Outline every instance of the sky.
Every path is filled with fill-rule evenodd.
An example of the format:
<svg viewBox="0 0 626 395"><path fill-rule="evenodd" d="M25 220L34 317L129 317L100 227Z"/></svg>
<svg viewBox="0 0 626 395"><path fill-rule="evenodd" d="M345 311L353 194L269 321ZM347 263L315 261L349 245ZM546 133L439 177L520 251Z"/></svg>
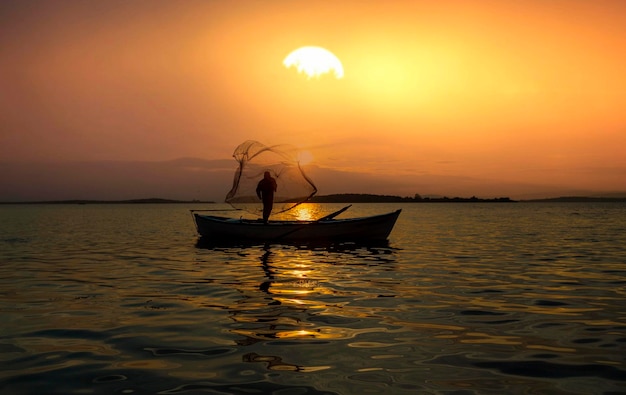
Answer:
<svg viewBox="0 0 626 395"><path fill-rule="evenodd" d="M616 0L355 1L151 0L139 1L6 0L0 3L0 185L0 201L60 198L96 198L105 191L108 198L141 198L156 194L186 198L220 198L230 189L229 178L237 164L224 165L239 144L250 139L269 145L289 143L309 152L319 193L361 193L531 197L578 193L602 195L626 190L626 1ZM329 74L314 79L282 66L283 59L292 51L307 44L327 48L342 62L344 75L340 80ZM177 172L158 172L168 164L177 166ZM177 179L184 173L189 180L184 186ZM104 188L87 188L96 179ZM140 174L139 169L151 166L151 170Z"/></svg>

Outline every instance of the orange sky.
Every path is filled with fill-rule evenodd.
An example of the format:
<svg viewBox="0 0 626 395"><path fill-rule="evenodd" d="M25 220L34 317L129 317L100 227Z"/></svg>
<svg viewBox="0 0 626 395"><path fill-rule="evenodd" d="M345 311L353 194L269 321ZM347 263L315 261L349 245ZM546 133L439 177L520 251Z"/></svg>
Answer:
<svg viewBox="0 0 626 395"><path fill-rule="evenodd" d="M626 2L620 0L482 1L194 1L24 1L0 2L0 162L83 161L161 161L184 157L225 160L242 141L253 138L266 144L289 143L310 150L319 167L386 177L456 177L576 190L604 192L626 191ZM309 79L281 65L286 54L303 45L325 46L343 62L345 78ZM481 191L469 188L467 195L481 195ZM417 180L412 190L424 191Z"/></svg>

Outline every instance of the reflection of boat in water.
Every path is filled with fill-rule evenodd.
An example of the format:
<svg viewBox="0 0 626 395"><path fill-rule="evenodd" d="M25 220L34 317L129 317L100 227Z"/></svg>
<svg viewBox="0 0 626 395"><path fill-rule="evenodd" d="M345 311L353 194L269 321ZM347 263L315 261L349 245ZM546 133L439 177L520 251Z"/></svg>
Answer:
<svg viewBox="0 0 626 395"><path fill-rule="evenodd" d="M367 317L359 308L350 308L350 302L364 290L378 290L369 282L352 282L351 275L362 272L363 264L375 271L390 271L395 265L394 249L385 241L373 243L343 243L289 246L284 244L278 245L206 244L198 243L197 248L210 251L212 255L221 256L227 264L212 268L211 283L223 289L235 290L242 296L231 298L222 308L228 312L233 324L229 326L229 332L242 337L235 342L240 345L250 345L258 342L287 343L294 341L313 346L315 342L347 339L364 330L351 325ZM344 281L351 283L347 288L341 285ZM369 297L381 297L377 293ZM250 270L255 267L262 271ZM337 262L343 263L338 268ZM229 256L238 257L231 260Z"/></svg>
<svg viewBox="0 0 626 395"><path fill-rule="evenodd" d="M393 212L374 216L340 219L336 219L332 216L312 221L272 221L266 224L259 220L239 219L193 213L194 220L199 234L204 238L211 239L250 240L272 242L284 242L303 241L307 242L324 241L350 241L383 240L387 239L395 224L401 211L400 209Z"/></svg>
<svg viewBox="0 0 626 395"><path fill-rule="evenodd" d="M385 241L366 243L349 242L341 243L320 243L315 246L282 244L272 245L260 243L238 243L231 241L204 243L200 238L197 245L200 262L206 262L208 295L222 295L207 302L212 308L218 308L228 313L229 322L222 322L223 329L233 336L232 341L240 348L242 361L270 371L313 372L333 370L326 353L329 347L321 347L336 342L344 344L362 334L381 329L362 326L364 321L370 319L371 314L357 305L352 307L354 300L363 296L362 290L373 288L369 280L357 281L351 276L361 272L364 264L373 272L393 270L395 260L394 249ZM225 264L212 265L217 261Z"/></svg>

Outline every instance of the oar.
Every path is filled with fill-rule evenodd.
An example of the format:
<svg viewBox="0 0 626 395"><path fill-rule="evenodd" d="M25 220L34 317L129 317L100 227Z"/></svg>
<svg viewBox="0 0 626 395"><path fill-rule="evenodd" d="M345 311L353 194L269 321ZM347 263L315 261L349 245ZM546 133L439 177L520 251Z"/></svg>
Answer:
<svg viewBox="0 0 626 395"><path fill-rule="evenodd" d="M351 204L339 210L314 221L314 222L318 222L326 220L332 219L345 211L351 207L352 206Z"/></svg>
<svg viewBox="0 0 626 395"><path fill-rule="evenodd" d="M226 211L242 211L242 209L192 209L189 211L194 212L209 212Z"/></svg>
<svg viewBox="0 0 626 395"><path fill-rule="evenodd" d="M272 241L276 241L303 228L312 224L318 222L331 219L342 213L351 207L353 205L349 205L337 211L316 220L302 225L283 234L279 236L272 239Z"/></svg>

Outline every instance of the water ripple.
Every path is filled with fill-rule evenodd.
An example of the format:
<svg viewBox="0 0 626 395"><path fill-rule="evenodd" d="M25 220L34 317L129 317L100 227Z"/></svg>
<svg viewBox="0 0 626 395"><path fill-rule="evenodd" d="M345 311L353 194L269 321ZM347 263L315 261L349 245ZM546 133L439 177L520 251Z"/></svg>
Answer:
<svg viewBox="0 0 626 395"><path fill-rule="evenodd" d="M0 233L0 309L4 326L0 335L0 386L6 393L149 393L176 394L191 393L348 394L352 393L595 394L624 393L626 329L626 231L626 208L622 205L406 205L389 243L320 245L213 244L197 240L183 206L19 206L16 213L6 214ZM366 215L392 207L366 204L357 214Z"/></svg>

